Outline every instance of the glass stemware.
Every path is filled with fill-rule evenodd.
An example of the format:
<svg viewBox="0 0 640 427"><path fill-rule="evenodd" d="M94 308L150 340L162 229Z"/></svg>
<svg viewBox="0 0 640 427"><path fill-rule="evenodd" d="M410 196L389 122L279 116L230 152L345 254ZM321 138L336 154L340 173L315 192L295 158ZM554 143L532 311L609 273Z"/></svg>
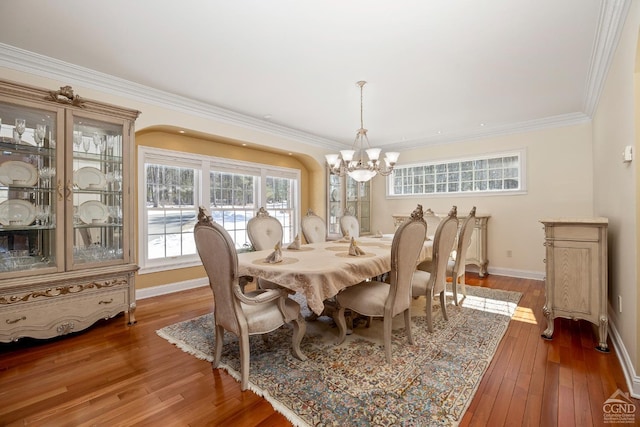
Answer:
<svg viewBox="0 0 640 427"><path fill-rule="evenodd" d="M93 142L96 147L98 153L104 152L105 146L105 142L104 138L97 133L95 133L93 137Z"/></svg>
<svg viewBox="0 0 640 427"><path fill-rule="evenodd" d="M74 131L73 134L73 143L76 148L76 151L79 151L81 146L83 142L82 133L79 131Z"/></svg>
<svg viewBox="0 0 640 427"><path fill-rule="evenodd" d="M24 119L16 119L15 122L15 131L17 132L18 136L18 143L22 140L22 136L25 131L26 127L26 120Z"/></svg>
<svg viewBox="0 0 640 427"><path fill-rule="evenodd" d="M89 152L91 141L89 138L86 138L82 137L82 142L83 150L87 153Z"/></svg>
<svg viewBox="0 0 640 427"><path fill-rule="evenodd" d="M46 126L43 124L37 124L34 133L34 139L38 147L42 147L44 143L44 140L46 132Z"/></svg>
<svg viewBox="0 0 640 427"><path fill-rule="evenodd" d="M39 175L40 177L43 181L43 185L46 189L50 187L50 180L54 177L56 173L56 169L53 167L42 167L39 171Z"/></svg>

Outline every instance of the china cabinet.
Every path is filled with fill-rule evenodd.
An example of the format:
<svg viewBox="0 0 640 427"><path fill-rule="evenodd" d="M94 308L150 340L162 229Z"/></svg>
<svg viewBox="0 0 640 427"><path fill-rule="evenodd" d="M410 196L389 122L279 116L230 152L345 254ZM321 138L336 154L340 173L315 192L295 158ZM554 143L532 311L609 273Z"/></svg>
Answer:
<svg viewBox="0 0 640 427"><path fill-rule="evenodd" d="M53 92L0 79L0 342L9 342L23 337L50 338L84 329L100 319L113 317L124 311L129 324L134 323L135 297L134 275L137 268L134 255L131 179L133 175L133 124L140 112L80 98L68 85Z"/></svg>
<svg viewBox="0 0 640 427"><path fill-rule="evenodd" d="M329 172L327 195L328 193L327 212L327 216L328 220L327 225L329 237L336 237L340 236L339 219L346 210L358 219L360 227L360 235L365 235L371 232L370 182L364 182L360 183L348 176L340 176Z"/></svg>
<svg viewBox="0 0 640 427"><path fill-rule="evenodd" d="M595 349L608 353L607 335L608 321L607 306L608 302L607 253L607 240L608 218L589 218L585 219L557 218L539 220L544 224L546 256L545 301L543 312L547 321L547 327L541 337L551 339L554 332L554 319L559 317L577 320L582 319L597 325L599 333L599 342Z"/></svg>
<svg viewBox="0 0 640 427"><path fill-rule="evenodd" d="M466 265L475 265L478 269L479 277L485 277L488 273L488 242L487 237L488 225L488 221L491 215L479 213L476 216L470 244L466 256ZM405 214L392 214L394 222L396 228L406 220L409 216ZM460 227L467 215L458 215ZM441 219L447 216L447 214L441 213L434 214ZM428 231L428 234L436 233L434 229L432 232Z"/></svg>

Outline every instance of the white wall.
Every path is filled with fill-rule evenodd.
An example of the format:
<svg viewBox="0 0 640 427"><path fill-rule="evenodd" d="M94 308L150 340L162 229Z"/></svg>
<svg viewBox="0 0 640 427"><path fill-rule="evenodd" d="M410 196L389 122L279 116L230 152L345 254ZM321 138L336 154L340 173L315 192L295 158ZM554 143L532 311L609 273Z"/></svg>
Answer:
<svg viewBox="0 0 640 427"><path fill-rule="evenodd" d="M638 155L636 130L638 125L636 109L639 101L633 97L637 90L634 86L634 74L640 17L640 6L635 0L631 6L603 91L593 122L594 136L594 198L596 214L609 218L609 284L610 320L621 339L634 371L638 372L640 365L640 356L638 347L639 333L638 296L637 207L638 184L637 169ZM629 164L623 163L621 154L626 145L634 146L636 159ZM621 314L619 310L618 296L622 297L623 305ZM640 394L640 384L636 382L634 394Z"/></svg>
<svg viewBox="0 0 640 427"><path fill-rule="evenodd" d="M539 220L544 217L593 216L591 125L587 123L569 127L541 130L525 133L423 148L401 153L400 162L434 161L515 150L525 149L527 161L527 193L522 195L464 196L431 196L419 198L386 199L385 180L381 177L374 178L373 189L373 220L372 229L390 232L393 228L392 213L410 213L418 203L437 212L447 212L452 205L457 205L459 214L467 213L475 204L479 213L491 214L488 224L488 253L490 273L543 279L544 273L544 233ZM507 250L512 251L512 257L507 257Z"/></svg>

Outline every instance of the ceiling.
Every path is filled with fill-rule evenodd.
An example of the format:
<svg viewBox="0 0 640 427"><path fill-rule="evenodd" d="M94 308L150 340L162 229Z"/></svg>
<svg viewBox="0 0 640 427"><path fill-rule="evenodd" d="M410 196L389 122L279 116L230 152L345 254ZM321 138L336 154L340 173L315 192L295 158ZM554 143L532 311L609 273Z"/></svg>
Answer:
<svg viewBox="0 0 640 427"><path fill-rule="evenodd" d="M235 120L276 134L291 135L329 147L350 146L360 125L360 93L356 81L367 80L363 95L364 121L372 146L407 148L588 121L594 110L630 0L400 0L394 1L364 0L337 1L253 0L226 1L220 0L69 0L54 2L47 0L2 0L0 7L0 65L40 74L57 71L84 83L120 91L123 96L142 97L164 103L194 103L201 111L224 120Z"/></svg>

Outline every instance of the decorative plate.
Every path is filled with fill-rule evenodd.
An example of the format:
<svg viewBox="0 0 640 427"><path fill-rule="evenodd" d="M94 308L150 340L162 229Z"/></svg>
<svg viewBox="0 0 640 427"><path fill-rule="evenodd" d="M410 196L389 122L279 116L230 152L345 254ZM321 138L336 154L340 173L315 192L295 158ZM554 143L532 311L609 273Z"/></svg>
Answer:
<svg viewBox="0 0 640 427"><path fill-rule="evenodd" d="M17 185L32 186L36 184L38 179L38 174L36 168L32 165L28 163L20 161L6 161L0 165L0 182L5 185Z"/></svg>
<svg viewBox="0 0 640 427"><path fill-rule="evenodd" d="M28 201L19 199L10 199L0 203L0 224L7 226L14 226L18 225L20 226L29 225L34 222L36 215L36 210L34 205Z"/></svg>
<svg viewBox="0 0 640 427"><path fill-rule="evenodd" d="M74 184L78 186L78 188L83 189L88 189L97 190L104 189L107 182L106 177L104 173L98 169L93 167L84 167L79 169L74 172Z"/></svg>
<svg viewBox="0 0 640 427"><path fill-rule="evenodd" d="M82 222L89 224L104 223L109 216L109 212L107 207L99 201L94 200L90 200L83 203L79 206L78 210L78 214Z"/></svg>

